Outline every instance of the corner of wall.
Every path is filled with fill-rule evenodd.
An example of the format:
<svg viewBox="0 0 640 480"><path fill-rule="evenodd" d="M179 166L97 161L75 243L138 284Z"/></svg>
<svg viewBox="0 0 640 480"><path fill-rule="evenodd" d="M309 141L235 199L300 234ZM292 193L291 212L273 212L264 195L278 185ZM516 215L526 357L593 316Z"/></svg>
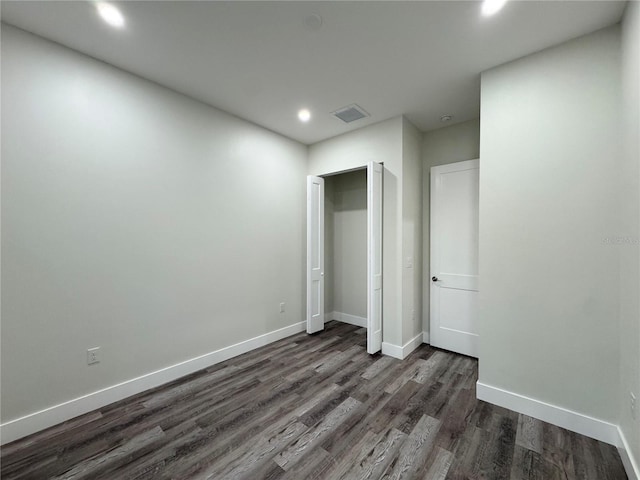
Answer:
<svg viewBox="0 0 640 480"><path fill-rule="evenodd" d="M90 393L4 423L0 427L0 444L3 445L87 413L115 402L168 383L211 366L298 333L304 332L306 328L306 320L240 342L143 375Z"/></svg>
<svg viewBox="0 0 640 480"><path fill-rule="evenodd" d="M632 448L623 431L619 425L617 429L618 433L618 439L617 448L619 453L628 478L628 480L640 480L640 464L635 456Z"/></svg>
<svg viewBox="0 0 640 480"><path fill-rule="evenodd" d="M402 339L403 343L409 342L422 332L421 308L422 302L422 232L423 226L422 203L422 179L421 144L422 136L418 129L406 118L402 117L403 125L402 138L402 252L401 256L402 286Z"/></svg>
<svg viewBox="0 0 640 480"><path fill-rule="evenodd" d="M640 307L639 302L640 278L640 254L636 245L619 245L620 279L620 334L619 339L620 367L619 410L620 454L630 479L635 475L636 480L640 477L640 383ZM637 242L640 237L640 36L640 1L629 1L626 6L621 25L623 151L621 156L620 177L620 236L632 238ZM633 391L636 397L636 412L635 419L630 408L630 395Z"/></svg>
<svg viewBox="0 0 640 480"><path fill-rule="evenodd" d="M619 340L618 323L619 272L616 249L602 241L618 231L617 178L620 122L619 93L620 75L618 31L615 26L564 43L495 68L482 74L482 140L480 184L480 384L485 385L484 399L616 445ZM595 270L611 280L605 284L579 272ZM561 124L545 122L550 111L562 112ZM583 353L594 349L607 353L593 358ZM512 228L524 219L523 229ZM576 183L576 172L584 173Z"/></svg>

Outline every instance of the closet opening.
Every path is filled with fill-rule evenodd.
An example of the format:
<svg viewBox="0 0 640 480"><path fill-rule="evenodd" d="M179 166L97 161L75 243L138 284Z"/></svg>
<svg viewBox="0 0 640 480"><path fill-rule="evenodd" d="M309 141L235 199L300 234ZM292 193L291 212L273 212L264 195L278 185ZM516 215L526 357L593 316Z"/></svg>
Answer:
<svg viewBox="0 0 640 480"><path fill-rule="evenodd" d="M325 322L333 320L367 328L367 183L366 168L353 171L325 177L325 200L324 207L325 229Z"/></svg>
<svg viewBox="0 0 640 480"><path fill-rule="evenodd" d="M312 333L322 330L326 322L334 320L351 324L367 329L367 352L374 353L381 350L382 338L382 165L371 162L367 167L318 177L308 176L307 284L307 332Z"/></svg>

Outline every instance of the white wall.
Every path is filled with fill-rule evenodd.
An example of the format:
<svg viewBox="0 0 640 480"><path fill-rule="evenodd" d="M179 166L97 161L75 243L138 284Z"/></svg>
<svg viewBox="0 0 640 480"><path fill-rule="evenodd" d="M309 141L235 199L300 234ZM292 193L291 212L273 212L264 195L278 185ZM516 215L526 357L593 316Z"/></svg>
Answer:
<svg viewBox="0 0 640 480"><path fill-rule="evenodd" d="M638 243L640 239L639 217L640 213L640 184L639 180L640 142L640 2L628 2L622 25L622 50L624 139L620 175L620 211L621 221L619 234L623 241L618 247L620 255L620 365L621 369L620 384L620 427L629 445L629 453L635 457L636 465L640 468L640 315L638 303L640 295ZM634 392L638 400L638 412L634 421L631 414L629 392Z"/></svg>
<svg viewBox="0 0 640 480"><path fill-rule="evenodd" d="M402 138L402 117L396 117L319 142L309 147L308 168L308 175L325 175L365 167L369 161L375 161L379 163L384 163L387 168L401 164Z"/></svg>
<svg viewBox="0 0 640 480"><path fill-rule="evenodd" d="M2 422L10 420L211 351L303 320L305 193L306 147L100 62L2 24ZM101 346L102 362L86 366L86 348ZM279 302L286 302L286 313L279 314Z"/></svg>
<svg viewBox="0 0 640 480"><path fill-rule="evenodd" d="M325 263L324 268L325 321L332 320L329 316L334 310L334 239L335 235L334 228L334 185L336 176L329 176L324 179L325 190L324 217L325 222L324 227L324 259Z"/></svg>
<svg viewBox="0 0 640 480"><path fill-rule="evenodd" d="M369 161L384 163L383 196L383 351L397 355L403 345L421 333L421 317L422 260L421 241L422 233L421 220L422 196L421 135L415 127L403 117L397 117L309 146L309 160L308 173L314 175L323 175L350 170L366 166ZM413 267L407 267L406 261L409 256L412 260Z"/></svg>
<svg viewBox="0 0 640 480"><path fill-rule="evenodd" d="M422 250L423 254L422 267L422 327L424 332L430 332L430 302L429 298L431 281L430 262L430 225L429 221L430 207L430 167L479 158L480 138L480 119L460 123L424 133L422 143L422 166L423 170L422 183Z"/></svg>
<svg viewBox="0 0 640 480"><path fill-rule="evenodd" d="M620 130L619 54L620 28L612 27L521 59L483 73L481 99L480 242L480 382L605 421L616 423L619 385L618 255L615 247L605 243L616 231Z"/></svg>
<svg viewBox="0 0 640 480"><path fill-rule="evenodd" d="M422 321L421 317L422 307L422 223L423 219L422 204L422 179L423 171L421 161L421 151L422 133L407 120L403 118L403 183L402 216L403 222L402 243L403 247L402 308L403 327L402 344L404 345L418 335L422 338Z"/></svg>
<svg viewBox="0 0 640 480"><path fill-rule="evenodd" d="M402 227L402 168L403 117L396 117L309 146L308 173L312 175L325 175L365 167L369 161L384 163L383 192L384 201L383 216L383 341L398 346L402 345Z"/></svg>
<svg viewBox="0 0 640 480"><path fill-rule="evenodd" d="M333 184L333 228L332 249L333 253L331 269L333 273L333 305L331 311L334 311L363 318L367 318L367 177L365 169L326 178Z"/></svg>

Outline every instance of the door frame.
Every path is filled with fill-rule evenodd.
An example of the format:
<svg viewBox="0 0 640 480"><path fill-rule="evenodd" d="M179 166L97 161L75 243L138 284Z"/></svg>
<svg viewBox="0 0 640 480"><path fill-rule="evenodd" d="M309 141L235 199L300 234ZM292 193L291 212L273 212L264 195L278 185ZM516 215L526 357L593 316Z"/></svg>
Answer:
<svg viewBox="0 0 640 480"><path fill-rule="evenodd" d="M440 271L439 258L439 250L440 244L434 234L438 222L437 205L433 200L438 187L438 177L433 173L445 173L449 170L456 171L475 169L479 169L479 158L430 167L430 193L429 197L430 215L429 242L430 240L429 275L429 328L430 344L439 348L450 349L445 344L448 340L441 337L443 333L436 324L439 310L439 297L437 289L443 288L441 281L447 281L451 277L452 282L454 276ZM455 351L469 356L478 357L478 334L457 330L445 333L450 342L453 334L461 337L461 341ZM477 291L478 287L478 276L465 278L460 275L456 275L456 287L449 287L462 290ZM439 279L434 281L434 277Z"/></svg>

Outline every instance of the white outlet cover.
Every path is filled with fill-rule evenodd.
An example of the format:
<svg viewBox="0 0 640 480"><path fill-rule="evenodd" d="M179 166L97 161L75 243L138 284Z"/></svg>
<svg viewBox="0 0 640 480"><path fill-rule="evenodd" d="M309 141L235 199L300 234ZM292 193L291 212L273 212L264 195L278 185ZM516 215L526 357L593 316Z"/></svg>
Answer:
<svg viewBox="0 0 640 480"><path fill-rule="evenodd" d="M87 350L87 364L90 365L95 364L100 362L100 354L99 356L100 347L95 347Z"/></svg>

